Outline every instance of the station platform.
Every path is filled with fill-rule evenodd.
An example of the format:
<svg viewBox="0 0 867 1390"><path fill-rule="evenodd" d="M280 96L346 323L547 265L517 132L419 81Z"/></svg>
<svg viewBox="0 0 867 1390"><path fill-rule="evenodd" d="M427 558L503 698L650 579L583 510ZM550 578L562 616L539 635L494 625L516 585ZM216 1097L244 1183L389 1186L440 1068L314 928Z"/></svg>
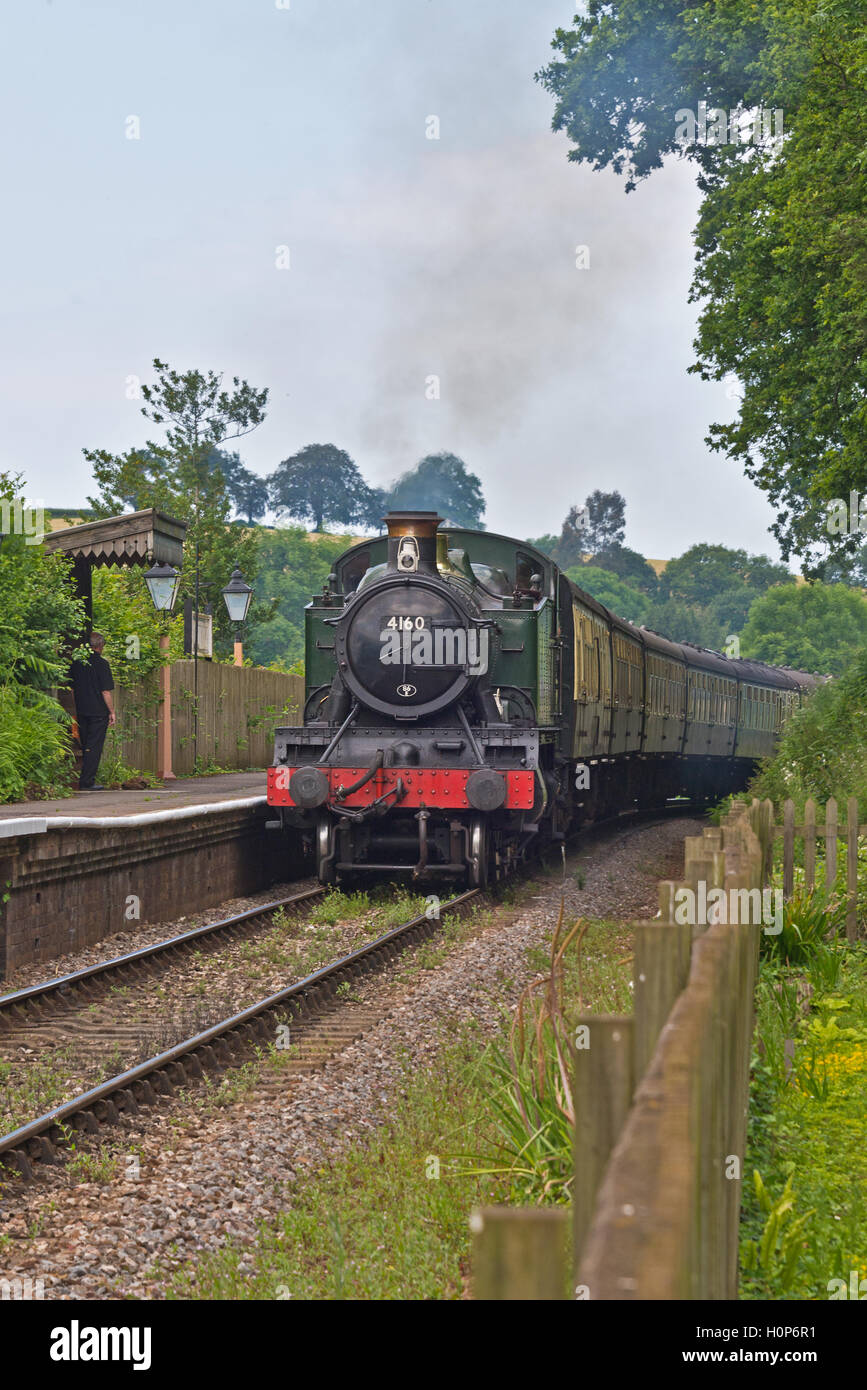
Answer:
<svg viewBox="0 0 867 1390"><path fill-rule="evenodd" d="M92 817L125 816L248 798L266 794L266 774L264 770L179 779L156 787L137 790L107 790L99 792L76 792L70 797L24 802L0 804L0 820L12 820L27 817Z"/></svg>
<svg viewBox="0 0 867 1390"><path fill-rule="evenodd" d="M7 887L0 909L0 981L22 965L49 960L146 923L163 923L300 876L305 859L300 835L281 828L266 802L265 770L182 779L157 788L81 793L65 798L5 805L0 808L0 879Z"/></svg>

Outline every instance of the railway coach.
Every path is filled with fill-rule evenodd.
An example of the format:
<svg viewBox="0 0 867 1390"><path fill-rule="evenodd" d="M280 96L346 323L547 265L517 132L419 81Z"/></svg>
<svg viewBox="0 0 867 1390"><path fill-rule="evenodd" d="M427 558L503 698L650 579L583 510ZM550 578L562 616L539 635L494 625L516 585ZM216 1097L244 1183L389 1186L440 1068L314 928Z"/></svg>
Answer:
<svg viewBox="0 0 867 1390"><path fill-rule="evenodd" d="M393 512L384 519L388 534L353 546L339 558L327 583L306 609L306 698L302 725L276 729L274 764L268 771L268 800L285 822L305 832L323 883L370 873L461 880L477 887L502 874L531 848L560 840L578 826L620 810L661 806L676 796L707 802L744 787L760 759L772 753L784 720L820 678L675 642L619 618L568 579L548 556L517 539L447 526L434 512Z"/></svg>

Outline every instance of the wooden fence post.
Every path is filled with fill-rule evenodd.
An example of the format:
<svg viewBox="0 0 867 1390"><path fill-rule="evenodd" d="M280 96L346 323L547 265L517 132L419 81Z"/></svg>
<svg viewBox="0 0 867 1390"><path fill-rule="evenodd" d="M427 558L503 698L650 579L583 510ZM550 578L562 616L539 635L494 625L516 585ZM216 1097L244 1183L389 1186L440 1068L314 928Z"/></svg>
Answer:
<svg viewBox="0 0 867 1390"><path fill-rule="evenodd" d="M763 831L764 835L763 846L764 857L763 868L763 886L772 880L774 868L774 850L775 824L773 802L767 798L763 803Z"/></svg>
<svg viewBox="0 0 867 1390"><path fill-rule="evenodd" d="M794 852L795 830L795 816L794 803L791 799L787 799L784 805L783 879L783 893L786 900L791 898L794 887Z"/></svg>
<svg viewBox="0 0 867 1390"><path fill-rule="evenodd" d="M610 1154L619 1137L629 1109L635 1087L634 1064L634 1020L632 1016L587 1015L579 1016L574 1041L570 1048L573 1066L574 1142L575 1173L572 1192L574 1264L577 1269L585 1238L591 1222L597 1194Z"/></svg>
<svg viewBox="0 0 867 1390"><path fill-rule="evenodd" d="M836 799L832 797L827 801L825 819L825 899L826 904L835 892L837 870L837 863L838 811Z"/></svg>
<svg viewBox="0 0 867 1390"><path fill-rule="evenodd" d="M814 798L808 798L805 803L804 814L804 853L805 889L807 894L812 894L815 884L816 850L816 804Z"/></svg>
<svg viewBox="0 0 867 1390"><path fill-rule="evenodd" d="M857 880L858 858L858 798L850 797L847 804L847 898L846 931L848 942L855 942L857 933Z"/></svg>
<svg viewBox="0 0 867 1390"><path fill-rule="evenodd" d="M519 1208L491 1206L474 1210L469 1220L473 1236L472 1269L472 1295L476 1300L539 1301L566 1300L568 1287L568 1209L552 1207Z"/></svg>
<svg viewBox="0 0 867 1390"><path fill-rule="evenodd" d="M665 922L674 922L675 906L675 895L679 884L673 880L661 880L658 885L658 897L660 908L660 921Z"/></svg>
<svg viewBox="0 0 867 1390"><path fill-rule="evenodd" d="M654 922L634 924L634 1076L636 1085L640 1082L655 1050L662 1029L678 996L686 986L689 976L692 936L691 924Z"/></svg>

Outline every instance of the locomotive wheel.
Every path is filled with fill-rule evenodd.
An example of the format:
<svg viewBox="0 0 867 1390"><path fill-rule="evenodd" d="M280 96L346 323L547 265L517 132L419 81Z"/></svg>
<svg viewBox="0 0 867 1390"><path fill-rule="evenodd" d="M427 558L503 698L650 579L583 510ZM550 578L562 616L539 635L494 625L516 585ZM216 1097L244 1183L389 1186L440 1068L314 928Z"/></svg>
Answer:
<svg viewBox="0 0 867 1390"><path fill-rule="evenodd" d="M327 817L323 816L318 823L316 833L316 853L317 875L320 883L324 885L335 883L336 875L333 852L333 840L335 832Z"/></svg>
<svg viewBox="0 0 867 1390"><path fill-rule="evenodd" d="M480 817L476 817L471 823L469 837L469 843L470 865L468 873L468 887L482 889L487 886L489 873L488 852L488 839L486 822Z"/></svg>

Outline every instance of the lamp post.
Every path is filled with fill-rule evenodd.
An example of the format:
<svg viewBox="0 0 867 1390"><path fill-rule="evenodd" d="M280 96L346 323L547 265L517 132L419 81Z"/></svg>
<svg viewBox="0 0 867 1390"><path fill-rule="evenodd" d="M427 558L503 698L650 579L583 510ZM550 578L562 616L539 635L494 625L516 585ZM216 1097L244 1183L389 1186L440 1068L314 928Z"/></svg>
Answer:
<svg viewBox="0 0 867 1390"><path fill-rule="evenodd" d="M253 591L251 586L247 584L239 567L236 567L227 586L222 591L229 618L236 626L234 646L234 665L243 666L243 645L241 637L241 626L246 618Z"/></svg>
<svg viewBox="0 0 867 1390"><path fill-rule="evenodd" d="M171 697L171 668L168 660L169 646L169 634L167 624L160 633L159 644L162 661L160 672L160 685L161 697L158 719L158 775L165 781L176 780L172 768ZM144 576L156 612L171 615L176 601L180 579L180 572L172 566L155 564Z"/></svg>

